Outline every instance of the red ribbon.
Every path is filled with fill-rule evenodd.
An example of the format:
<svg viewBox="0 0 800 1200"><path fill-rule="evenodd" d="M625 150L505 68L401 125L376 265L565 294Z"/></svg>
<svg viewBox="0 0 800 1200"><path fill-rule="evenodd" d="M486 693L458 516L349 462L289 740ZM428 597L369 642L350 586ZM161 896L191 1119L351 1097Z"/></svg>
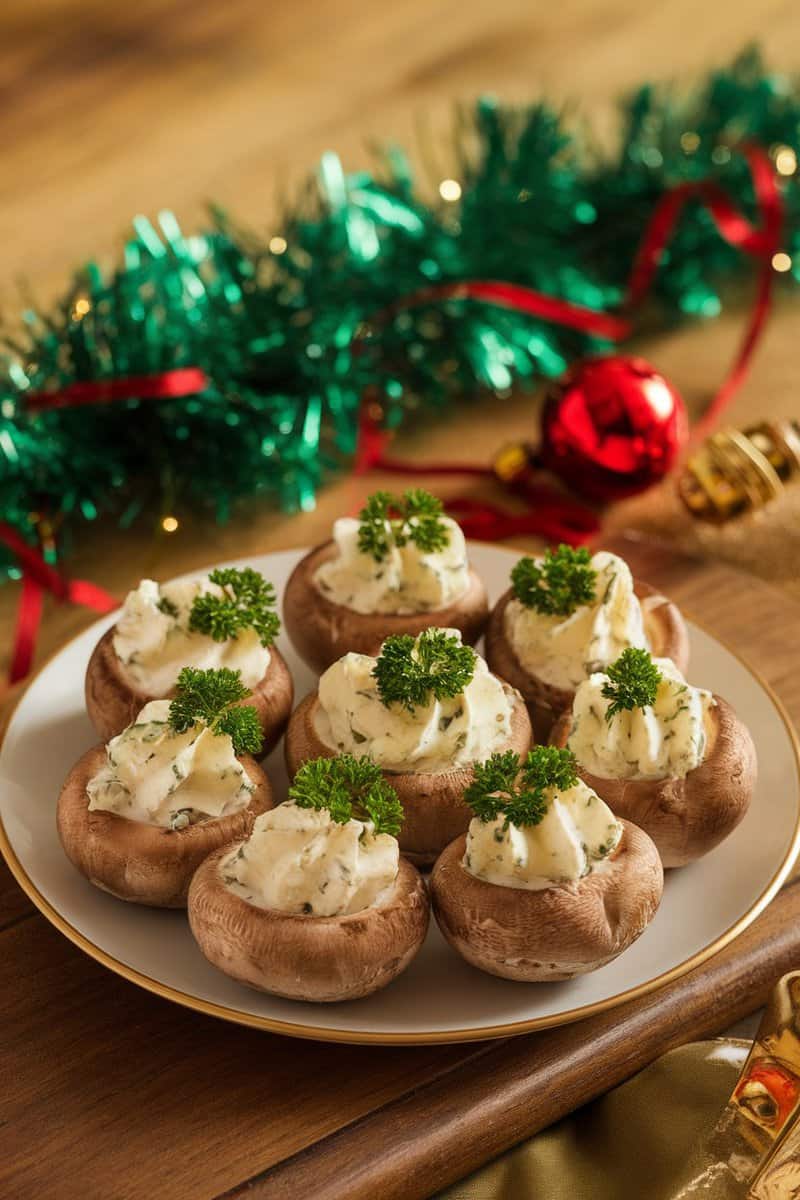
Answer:
<svg viewBox="0 0 800 1200"><path fill-rule="evenodd" d="M735 207L722 189L713 180L677 185L662 197L652 215L635 257L627 289L626 309L634 312L648 293L671 235L687 201L694 199L700 200L711 216L721 237L730 245L761 261L756 298L737 356L704 415L695 427L691 440L696 441L705 435L715 423L744 379L770 309L774 269L771 261L779 245L783 221L783 202L774 167L766 152L757 144L745 144L741 151L748 161L760 223L755 225Z"/></svg>
<svg viewBox="0 0 800 1200"><path fill-rule="evenodd" d="M61 389L29 393L24 397L26 409L33 413L58 409L106 403L128 399L158 399L177 398L202 392L210 383L205 372L195 367L184 367L156 373L103 380L77 381Z"/></svg>
<svg viewBox="0 0 800 1200"><path fill-rule="evenodd" d="M528 511L516 514L487 503L466 497L454 498L446 502L446 510L457 519L465 535L469 538L485 541L495 541L517 536L538 535L553 543L568 542L572 545L581 545L588 541L599 531L600 523L596 515L585 506L557 493L547 486L528 486L524 494L529 507Z"/></svg>
<svg viewBox="0 0 800 1200"><path fill-rule="evenodd" d="M45 592L50 592L60 601L70 601L103 614L119 606L118 599L88 580L68 580L57 571L9 525L0 522L0 543L12 551L20 564L23 574L8 682L12 684L27 676L31 668L42 615ZM103 380L77 381L61 389L29 393L24 397L27 411L34 413L135 399L166 399L201 393L209 384L207 373L196 367L184 367L156 373Z"/></svg>
<svg viewBox="0 0 800 1200"><path fill-rule="evenodd" d="M486 541L502 540L513 536L540 535L553 542L567 541L572 545L582 545L599 531L600 523L596 515L583 504L545 485L525 485L516 487L529 506L526 512L514 514L485 502L466 497L451 498L445 502L448 513L457 518L465 535L470 538ZM430 474L443 475L470 475L494 480L495 474L491 468L475 464L434 462L421 465L413 461L390 458L383 453L389 435L363 412L360 428L355 475L362 475L374 468L393 474L410 475Z"/></svg>
<svg viewBox="0 0 800 1200"><path fill-rule="evenodd" d="M386 309L379 320L420 305L448 299L472 299L512 309L613 342L624 341L635 329L635 314L649 293L665 250L688 200L698 200L706 208L723 240L762 261L756 298L737 356L702 419L696 424L692 440L702 437L716 421L744 379L770 309L773 277L772 256L778 248L783 218L782 199L773 165L762 147L749 144L741 148L750 168L760 223L756 225L740 212L716 182L709 180L678 184L661 197L641 237L626 288L621 316L589 309L513 284L496 281L466 281L426 287ZM448 501L448 511L465 513L465 533L490 540L531 533L576 544L588 540L600 525L593 512L545 486L535 487L525 487L525 496L532 510L519 516L464 498ZM365 407L361 422L355 469L359 475L373 468L400 474L460 474L493 477L492 469L474 464L420 464L388 457L384 452L390 435L373 421Z"/></svg>
<svg viewBox="0 0 800 1200"><path fill-rule="evenodd" d="M0 521L0 542L14 554L21 567L23 576L9 677L9 682L13 684L28 674L32 661L42 613L44 593L49 592L60 601L66 601L85 606L99 613L109 612L118 606L119 601L108 592L89 581L67 579L45 561L41 553L29 545L12 526Z"/></svg>

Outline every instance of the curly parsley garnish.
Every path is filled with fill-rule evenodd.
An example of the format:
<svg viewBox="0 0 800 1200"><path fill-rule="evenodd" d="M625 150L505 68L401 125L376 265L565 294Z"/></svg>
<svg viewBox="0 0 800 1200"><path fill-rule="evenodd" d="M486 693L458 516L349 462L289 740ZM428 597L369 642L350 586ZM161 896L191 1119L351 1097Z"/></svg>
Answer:
<svg viewBox="0 0 800 1200"><path fill-rule="evenodd" d="M605 670L609 680L602 686L602 695L612 701L605 713L606 722L610 722L616 714L622 711L648 707L655 702L658 686L662 678L661 674L648 651L644 649L628 647L622 653L618 659Z"/></svg>
<svg viewBox="0 0 800 1200"><path fill-rule="evenodd" d="M257 712L252 706L242 706L238 703L251 695L241 681L241 672L224 668L217 670L203 670L185 666L179 674L173 699L169 708L169 724L176 733L183 733L198 723L205 724L215 735L227 735L231 738L235 754L259 753L262 747L263 735Z"/></svg>
<svg viewBox="0 0 800 1200"><path fill-rule="evenodd" d="M465 792L465 800L480 820L486 823L504 815L504 829L513 824L519 827L538 825L548 810L548 802L544 792L548 789L566 790L575 785L578 779L576 760L571 750L539 745L529 751L522 762L514 751L496 753L483 763L474 765L474 779Z"/></svg>
<svg viewBox="0 0 800 1200"><path fill-rule="evenodd" d="M263 646L268 646L275 640L280 628L280 620L274 609L276 602L275 588L252 568L222 568L209 572L209 581L223 589L223 595L201 594L194 598L189 618L188 626L190 630L204 634L219 642L235 638L242 629L253 628Z"/></svg>
<svg viewBox="0 0 800 1200"><path fill-rule="evenodd" d="M377 689L384 707L397 702L409 711L428 703L432 695L437 699L451 698L460 694L474 676L476 654L470 646L462 645L458 637L440 628L427 628L416 639L410 635L394 635L387 638L384 642L372 673L377 683Z"/></svg>
<svg viewBox="0 0 800 1200"><path fill-rule="evenodd" d="M288 792L289 798L302 808L328 811L332 820L344 825L352 818L365 822L371 820L376 834L386 833L395 836L399 833L404 817L403 809L395 791L383 777L380 767L365 757L357 758L346 753L333 758L324 757L306 761L298 770Z"/></svg>
<svg viewBox="0 0 800 1200"><path fill-rule="evenodd" d="M556 550L546 550L543 559L539 561L527 556L520 559L512 569L511 578L513 595L524 605L546 615L569 616L580 606L595 599L596 573L592 566L589 552L586 548L576 549L561 543Z"/></svg>
<svg viewBox="0 0 800 1200"><path fill-rule="evenodd" d="M370 496L359 514L358 547L361 552L371 555L378 562L383 560L393 546L402 547L410 540L424 553L442 550L448 545L448 532L443 520L442 501L423 489L408 489L399 498L385 491L379 491Z"/></svg>

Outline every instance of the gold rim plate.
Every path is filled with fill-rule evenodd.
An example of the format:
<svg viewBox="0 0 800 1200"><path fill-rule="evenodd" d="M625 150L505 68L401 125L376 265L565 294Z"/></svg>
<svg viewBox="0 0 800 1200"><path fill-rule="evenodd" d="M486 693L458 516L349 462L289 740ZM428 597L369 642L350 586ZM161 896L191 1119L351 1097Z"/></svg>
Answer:
<svg viewBox="0 0 800 1200"><path fill-rule="evenodd" d="M765 887L742 915L698 952L639 984L619 991L600 1000L532 1018L488 1026L392 1032L377 1030L315 1026L256 1014L216 1003L166 984L129 965L97 945L70 923L33 883L12 846L0 814L0 851L22 890L52 925L94 960L147 991L201 1013L262 1030L312 1040L357 1044L412 1045L477 1041L512 1036L570 1023L594 1015L645 995L694 969L728 945L760 915L786 880L800 851L800 742L784 706L767 681L739 653L692 618L691 624L741 665L768 698L783 727L791 747L795 768L795 820L788 846ZM5 729L6 736L30 687L78 638L87 636L86 629L67 642L40 667L14 705ZM473 550L503 555L511 562L518 556L511 551L477 542ZM291 555L299 560L306 550L263 556L262 562ZM538 987L508 982L508 988ZM95 624L99 633L108 622L108 618ZM298 1004L298 1018L302 1015L302 1005Z"/></svg>

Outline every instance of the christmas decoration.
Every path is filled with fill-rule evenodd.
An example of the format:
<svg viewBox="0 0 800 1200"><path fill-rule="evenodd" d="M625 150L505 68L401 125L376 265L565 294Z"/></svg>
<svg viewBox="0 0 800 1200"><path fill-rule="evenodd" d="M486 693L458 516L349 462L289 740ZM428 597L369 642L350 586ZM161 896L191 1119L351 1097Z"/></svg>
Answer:
<svg viewBox="0 0 800 1200"><path fill-rule="evenodd" d="M723 523L746 512L758 510L781 496L786 485L800 481L800 423L788 419L760 423L744 430L726 429L712 435L687 462L678 479L679 494L689 512L696 518L717 523Z"/></svg>
<svg viewBox="0 0 800 1200"><path fill-rule="evenodd" d="M14 529L0 521L0 537L21 565L23 580L8 680L13 684L24 677L30 670L41 620L44 595L47 591L58 600L84 606L98 613L106 613L117 607L119 602L115 597L90 581L77 579L65 580L61 574L46 562L42 555L28 546Z"/></svg>
<svg viewBox="0 0 800 1200"><path fill-rule="evenodd" d="M674 388L643 359L606 356L579 361L550 391L545 402L539 443L517 442L503 445L490 465L401 460L387 454L389 437L381 424L382 414L364 411L355 471L362 473L374 468L401 475L467 475L495 479L527 504L525 513L515 513L466 497L448 498L447 511L457 518L468 536L488 541L526 534L541 535L549 541L581 545L600 530L597 513L553 487L542 472L551 472L575 494L600 502L632 496L662 479L673 466L687 439L688 423L683 402Z"/></svg>
<svg viewBox="0 0 800 1200"><path fill-rule="evenodd" d="M186 506L202 507L223 521L237 501L265 496L287 508L310 508L323 475L352 461L364 395L377 394L388 429L421 412L434 415L452 401L485 391L502 397L512 385L560 375L578 356L606 351L630 330L630 315L650 293L655 321L716 316L726 282L740 273L748 255L760 261L759 292L742 355L714 411L740 379L767 311L769 286L776 273L793 282L800 273L800 195L796 163L800 147L800 88L767 72L752 52L687 95L645 84L626 107L618 149L604 158L545 103L514 110L485 100L459 122L453 148L454 176L438 181L436 202L425 201L400 150L388 150L374 173L345 174L334 154L324 156L317 180L264 240L241 230L217 211L206 231L187 237L168 212L155 225L138 217L121 265L109 272L89 263L50 312L24 312L22 328L5 338L9 354L0 383L0 509L8 524L32 546L42 543L42 520L56 533L62 554L85 522L113 512L124 529L157 496L163 529L174 529ZM7 573L20 576L20 559L6 538Z"/></svg>
<svg viewBox="0 0 800 1200"><path fill-rule="evenodd" d="M689 432L683 401L673 387L642 358L603 357L577 364L548 394L542 417L542 438L537 457L544 467L554 471L572 490L583 496L606 501L634 494L663 478L675 463Z"/></svg>

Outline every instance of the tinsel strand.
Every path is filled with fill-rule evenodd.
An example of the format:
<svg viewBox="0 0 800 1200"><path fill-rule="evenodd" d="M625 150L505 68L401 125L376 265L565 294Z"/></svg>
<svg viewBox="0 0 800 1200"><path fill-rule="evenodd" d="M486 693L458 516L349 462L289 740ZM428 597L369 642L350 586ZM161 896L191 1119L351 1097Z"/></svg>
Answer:
<svg viewBox="0 0 800 1200"><path fill-rule="evenodd" d="M389 150L374 171L346 175L334 155L325 155L317 178L266 240L241 231L218 211L201 234L186 237L171 214L162 212L156 225L138 217L120 265L109 272L90 262L50 312L24 312L21 329L6 335L7 356L0 384L0 514L32 545L45 510L64 545L102 512L129 523L153 496L169 488L170 505L206 507L222 521L238 501L264 496L288 509L311 507L322 478L352 460L362 396L367 388L379 395L389 428L473 394L507 395L510 386L560 374L574 357L609 347L603 338L465 297L421 304L373 327L374 314L392 310L398 298L463 280L503 280L591 310L617 309L641 234L660 199L678 184L712 179L739 209L754 219L757 208L749 171L737 149L749 141L767 149L784 184L785 232L774 266L792 284L800 277L798 154L800 150L800 87L768 72L752 51L690 93L644 85L625 107L617 153L603 156L587 149L579 133L543 102L520 110L482 100L458 126L453 149L454 179L442 181L437 202L423 200L403 153ZM720 236L711 217L691 197L655 280L653 321L712 317L720 311L722 289L742 271L746 255ZM189 369L207 382L200 390L148 400L145 388L108 403L40 409L35 398L90 382L138 378ZM18 571L10 553L1 562Z"/></svg>

